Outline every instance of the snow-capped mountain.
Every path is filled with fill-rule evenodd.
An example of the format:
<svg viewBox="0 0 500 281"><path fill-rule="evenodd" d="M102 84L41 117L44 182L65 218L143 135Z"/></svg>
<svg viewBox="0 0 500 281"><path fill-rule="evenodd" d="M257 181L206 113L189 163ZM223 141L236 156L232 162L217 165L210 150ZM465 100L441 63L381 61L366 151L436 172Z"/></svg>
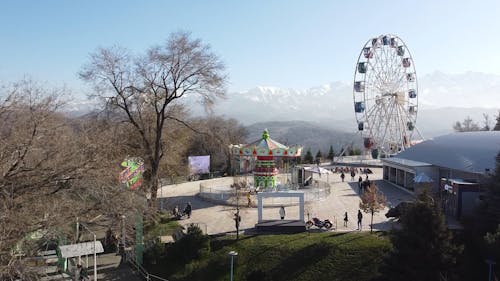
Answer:
<svg viewBox="0 0 500 281"><path fill-rule="evenodd" d="M250 124L258 122L300 120L316 122L332 128L348 131L355 131L355 119L353 110L352 83L344 82L336 82L304 90L288 89L273 87L257 87L246 91L229 93L226 100L219 102L215 109L216 113L237 119L245 124ZM500 108L500 75L469 72L462 74L445 74L438 71L419 78L419 112L417 120L417 127L426 136L432 136L451 132L453 123L469 116L480 124L483 119L482 113L488 114L492 121Z"/></svg>
<svg viewBox="0 0 500 281"><path fill-rule="evenodd" d="M246 125L262 122L298 120L312 122L327 128L348 132L356 132L356 124L353 109L352 82L334 82L303 90L263 86L256 87L242 92L229 92L226 99L218 101L214 109L215 114L222 115L236 119ZM494 126L494 116L499 115L500 103L500 75L471 72L459 74L446 74L438 71L418 78L419 91L418 95L419 109L416 126L425 138L452 132L452 125L457 121L461 121L469 116L481 125L483 121L483 114L488 114ZM96 107L99 102L86 100L71 100L64 109L75 117ZM185 97L184 101L195 115L204 115L203 109L195 102L194 97Z"/></svg>

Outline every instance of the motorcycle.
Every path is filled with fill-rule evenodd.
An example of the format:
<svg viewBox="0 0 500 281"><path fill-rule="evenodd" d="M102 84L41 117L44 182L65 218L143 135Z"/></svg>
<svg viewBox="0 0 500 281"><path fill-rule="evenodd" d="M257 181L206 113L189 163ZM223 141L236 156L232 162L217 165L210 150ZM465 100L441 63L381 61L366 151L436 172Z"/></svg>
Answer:
<svg viewBox="0 0 500 281"><path fill-rule="evenodd" d="M329 229L334 225L327 219L323 220L319 220L321 219L315 217L311 220L307 221L306 224L307 228L309 228L313 226L315 226L321 229L322 228Z"/></svg>

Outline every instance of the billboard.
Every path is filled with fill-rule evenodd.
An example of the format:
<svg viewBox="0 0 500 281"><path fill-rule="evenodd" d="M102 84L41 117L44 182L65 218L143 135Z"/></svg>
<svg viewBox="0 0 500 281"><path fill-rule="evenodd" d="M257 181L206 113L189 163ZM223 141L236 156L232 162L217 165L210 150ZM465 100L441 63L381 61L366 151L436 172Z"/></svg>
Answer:
<svg viewBox="0 0 500 281"><path fill-rule="evenodd" d="M189 156L188 158L190 173L191 175L196 174L202 174L209 173L210 171L210 155L207 155L203 156Z"/></svg>

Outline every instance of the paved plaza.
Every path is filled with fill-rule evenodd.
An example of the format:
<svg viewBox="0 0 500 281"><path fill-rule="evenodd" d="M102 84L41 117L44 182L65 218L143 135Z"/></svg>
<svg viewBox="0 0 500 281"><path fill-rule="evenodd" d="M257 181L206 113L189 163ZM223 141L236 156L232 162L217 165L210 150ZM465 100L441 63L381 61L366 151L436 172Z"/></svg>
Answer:
<svg viewBox="0 0 500 281"><path fill-rule="evenodd" d="M199 192L199 185L201 181L164 186L158 193L159 198L163 198L162 206L166 210L170 210L177 204L181 211L187 202L191 202L193 209L191 219L185 219L178 221L183 225L194 223L199 223L201 228L209 234L235 233L235 225L233 217L236 210L236 206L220 205L206 201L195 195ZM330 219L336 227L335 231L357 231L357 215L360 199L357 179L360 175L355 176L355 181L350 181L351 177L346 174L345 182L341 182L340 175L334 173L327 177L317 178L317 180L328 181L331 185L331 193L324 199L310 203L306 203L305 210L305 217L307 221L307 212L311 217L317 217L321 219ZM389 205L394 206L403 201L413 200L413 195L393 185L382 180L382 168L372 168L373 174L368 175L371 182L375 182L381 191L387 198ZM244 206L239 208L242 220L240 226L240 231L252 231L258 219L257 208ZM388 207L373 216L374 230L387 230L391 229L393 222L385 217ZM279 219L279 207L266 207L263 211L263 219ZM286 219L299 219L299 206L286 206ZM363 231L369 231L370 214L363 212ZM343 215L347 210L349 221L347 228L343 226ZM231 178L226 178L227 184L233 183ZM246 201L241 203L246 206Z"/></svg>

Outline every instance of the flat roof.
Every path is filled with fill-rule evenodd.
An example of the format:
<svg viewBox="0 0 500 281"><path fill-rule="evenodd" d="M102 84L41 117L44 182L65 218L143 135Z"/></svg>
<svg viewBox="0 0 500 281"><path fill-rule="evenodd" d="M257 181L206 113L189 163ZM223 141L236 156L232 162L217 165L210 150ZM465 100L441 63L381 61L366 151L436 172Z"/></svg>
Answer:
<svg viewBox="0 0 500 281"><path fill-rule="evenodd" d="M63 258L69 258L78 256L89 255L94 253L94 250L96 253L100 253L104 252L103 246L99 240L97 240L94 245L94 242L85 242L76 244L64 245L59 246L60 251Z"/></svg>
<svg viewBox="0 0 500 281"><path fill-rule="evenodd" d="M406 166L411 167L432 166L432 164L423 162L406 159L396 157L393 157L389 158L385 158L381 159L382 161L383 162L392 163Z"/></svg>

